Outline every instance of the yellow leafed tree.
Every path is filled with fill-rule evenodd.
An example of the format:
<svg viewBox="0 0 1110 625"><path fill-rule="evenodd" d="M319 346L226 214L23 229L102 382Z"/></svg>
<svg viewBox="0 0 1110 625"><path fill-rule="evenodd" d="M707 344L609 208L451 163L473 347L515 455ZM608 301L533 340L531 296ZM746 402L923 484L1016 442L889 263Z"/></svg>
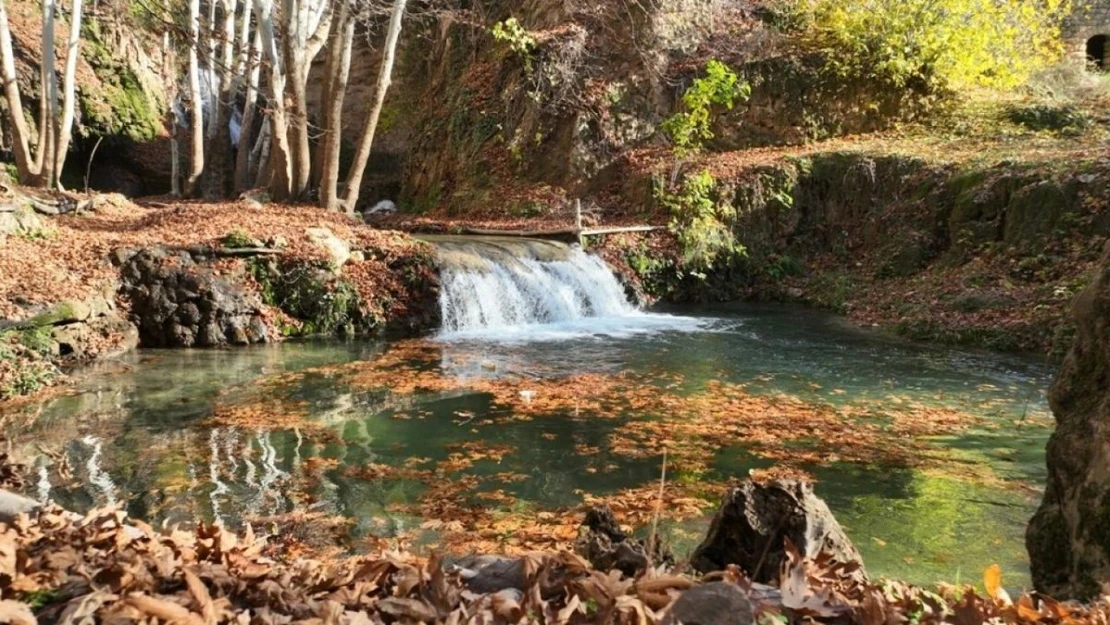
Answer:
<svg viewBox="0 0 1110 625"><path fill-rule="evenodd" d="M1006 89L1021 85L1031 73L1058 60L1062 52L1060 23L1070 8L1070 0L787 0L794 23L801 27L804 41L824 53L831 69L844 76L880 81L896 88L914 86L932 91L980 87Z"/></svg>

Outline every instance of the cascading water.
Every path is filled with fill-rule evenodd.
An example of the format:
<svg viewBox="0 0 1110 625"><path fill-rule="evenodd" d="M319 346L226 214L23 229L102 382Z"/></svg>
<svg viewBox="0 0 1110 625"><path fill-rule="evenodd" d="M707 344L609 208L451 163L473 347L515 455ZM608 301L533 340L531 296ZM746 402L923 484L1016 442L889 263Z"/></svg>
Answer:
<svg viewBox="0 0 1110 625"><path fill-rule="evenodd" d="M444 333L461 333L571 322L595 318L608 318L635 315L638 311L628 300L620 283L603 261L576 248L548 241L487 239L477 240L437 239L442 280L440 303Z"/></svg>

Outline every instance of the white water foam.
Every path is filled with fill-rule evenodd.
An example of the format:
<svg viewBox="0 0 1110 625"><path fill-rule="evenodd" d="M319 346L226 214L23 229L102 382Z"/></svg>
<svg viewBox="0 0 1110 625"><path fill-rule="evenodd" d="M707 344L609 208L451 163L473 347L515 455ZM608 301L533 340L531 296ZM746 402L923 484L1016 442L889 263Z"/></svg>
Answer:
<svg viewBox="0 0 1110 625"><path fill-rule="evenodd" d="M700 329L701 321L692 318L642 312L629 302L618 279L601 259L587 254L578 248L568 248L557 258L506 256L502 247L492 246L486 255L481 244L467 246L468 262L451 264L441 269L442 283L439 299L443 325L440 338L449 340L470 339L509 341L557 341L588 336L617 337L668 330L693 331Z"/></svg>

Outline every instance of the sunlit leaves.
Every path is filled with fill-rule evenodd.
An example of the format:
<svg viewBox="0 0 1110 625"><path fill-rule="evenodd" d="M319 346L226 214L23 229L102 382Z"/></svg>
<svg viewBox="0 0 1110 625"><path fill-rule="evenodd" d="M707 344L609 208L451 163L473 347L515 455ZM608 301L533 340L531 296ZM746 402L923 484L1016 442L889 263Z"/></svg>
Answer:
<svg viewBox="0 0 1110 625"><path fill-rule="evenodd" d="M1060 21L1070 8L1069 0L867 0L852 2L836 0L789 0L790 10L801 16L808 41L824 53L831 68L842 76L877 81L895 88L924 87L929 90L960 90L972 87L1011 88L1023 83L1032 72L1053 62L1061 56Z"/></svg>

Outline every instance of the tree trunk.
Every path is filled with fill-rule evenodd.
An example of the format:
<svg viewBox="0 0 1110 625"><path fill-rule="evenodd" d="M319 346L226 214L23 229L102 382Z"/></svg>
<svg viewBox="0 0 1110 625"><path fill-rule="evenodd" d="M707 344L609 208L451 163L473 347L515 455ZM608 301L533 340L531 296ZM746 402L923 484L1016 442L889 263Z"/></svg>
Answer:
<svg viewBox="0 0 1110 625"><path fill-rule="evenodd" d="M222 3L223 15L223 45L219 62L214 72L220 75L218 82L220 90L211 107L210 116L209 138L206 156L206 170L205 198L214 201L225 197L229 189L229 180L232 175L230 124L232 107L235 97L233 77L231 73L235 62L235 0L226 0Z"/></svg>
<svg viewBox="0 0 1110 625"><path fill-rule="evenodd" d="M210 138L215 135L217 125L211 122L215 119L218 100L218 95L222 87L220 81L222 74L217 67L217 32L216 15L217 0L209 0L208 5L207 25L206 34L207 38L206 55L206 64L207 70L206 77L208 84L208 93L209 123L206 130L207 136Z"/></svg>
<svg viewBox="0 0 1110 625"><path fill-rule="evenodd" d="M43 108L40 120L40 133L37 159L39 163L41 178L47 188L52 188L55 180L56 151L58 128L57 110L58 106L58 88L55 64L56 60L54 41L55 31L56 7L54 0L43 0L42 56L41 71Z"/></svg>
<svg viewBox="0 0 1110 625"><path fill-rule="evenodd" d="M269 178L268 185L272 199L280 201L290 199L292 173L285 100L285 80L280 52L278 48L273 21L273 0L254 0L258 3L256 7L258 14L258 26L264 54L270 65L269 88L270 127L269 154L267 166L259 169L260 177L265 176Z"/></svg>
<svg viewBox="0 0 1110 625"><path fill-rule="evenodd" d="M186 184L186 192L190 197L197 194L200 180L204 172L205 164L204 146L205 140L203 110L204 102L202 98L198 52L200 29L200 0L189 0L189 86L191 105L191 120L190 171Z"/></svg>
<svg viewBox="0 0 1110 625"><path fill-rule="evenodd" d="M33 159L30 149L29 130L23 109L17 80L12 43L5 0L0 0L0 55L2 63L4 86L4 96L7 102L13 137L12 145L20 181L25 184L33 184L38 177L40 172Z"/></svg>
<svg viewBox="0 0 1110 625"><path fill-rule="evenodd" d="M324 101L327 102L325 121L325 134L322 147L319 151L319 159L321 163L320 179L320 205L330 210L341 210L338 193L338 181L342 139L342 112L349 75L355 22L350 18L349 5L345 0L341 0L339 18L334 24L334 33L328 55L329 75L327 79L329 84Z"/></svg>
<svg viewBox="0 0 1110 625"><path fill-rule="evenodd" d="M246 91L244 109L241 122L241 130L237 150L237 156L234 183L234 189L235 195L247 190L253 178L251 174L252 154L252 132L257 107L260 73L260 65L258 56L261 46L261 37L256 33L253 39L244 67L248 68L249 76ZM249 11L244 17L249 21Z"/></svg>
<svg viewBox="0 0 1110 625"><path fill-rule="evenodd" d="M60 124L56 150L56 163L54 174L58 188L62 188L61 179L72 135L72 130L75 114L75 86L77 63L79 56L80 35L82 16L82 0L73 0L70 20L64 81L62 118Z"/></svg>
<svg viewBox="0 0 1110 625"><path fill-rule="evenodd" d="M248 171L248 180L252 180L255 187L269 187L270 181L268 177L270 168L269 159L271 140L271 125L269 117L263 119L258 139L251 153L251 158Z"/></svg>
<svg viewBox="0 0 1110 625"><path fill-rule="evenodd" d="M238 45L238 57L234 75L246 78L251 70L253 57L257 50L254 37L255 31L251 28L253 1L246 0L243 4Z"/></svg>
<svg viewBox="0 0 1110 625"><path fill-rule="evenodd" d="M362 178L370 156L376 131L391 80L391 76L395 60L396 50L402 26L402 20L407 0L394 0L393 7L384 50L382 65L377 82L373 106L366 120L359 146L344 189L344 206L347 212L354 212L359 197Z"/></svg>

